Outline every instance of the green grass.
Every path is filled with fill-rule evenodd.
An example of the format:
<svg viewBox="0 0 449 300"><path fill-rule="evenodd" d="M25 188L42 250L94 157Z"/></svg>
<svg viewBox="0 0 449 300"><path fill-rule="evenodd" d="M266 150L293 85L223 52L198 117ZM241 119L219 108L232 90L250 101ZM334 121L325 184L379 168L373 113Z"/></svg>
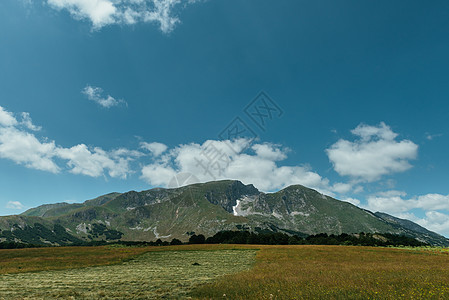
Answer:
<svg viewBox="0 0 449 300"><path fill-rule="evenodd" d="M0 276L0 299L30 298L35 299L63 298L84 299L129 299L187 298L200 299L449 299L449 251L445 248L394 248L343 246L276 246L242 245L185 245L181 246L139 248L129 247L78 247L8 250L0 250L0 266L6 267ZM29 266L18 270L17 266ZM192 266L196 261L200 266Z"/></svg>
<svg viewBox="0 0 449 300"><path fill-rule="evenodd" d="M10 299L25 298L39 299L60 298L88 299L107 298L133 299L138 298L150 299L159 298L175 298L184 297L196 285L209 282L221 275L235 273L248 269L254 260L256 250L229 250L211 251L191 250L177 251L174 247L168 251L151 251L117 265L93 267L32 273L9 274L0 276L0 298ZM196 262L200 265L192 265Z"/></svg>

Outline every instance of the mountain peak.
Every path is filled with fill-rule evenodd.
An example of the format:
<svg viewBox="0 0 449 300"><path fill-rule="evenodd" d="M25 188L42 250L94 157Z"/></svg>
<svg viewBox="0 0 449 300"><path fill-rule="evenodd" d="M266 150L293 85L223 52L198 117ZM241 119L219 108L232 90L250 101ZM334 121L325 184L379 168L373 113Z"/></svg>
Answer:
<svg viewBox="0 0 449 300"><path fill-rule="evenodd" d="M374 214L351 204L328 197L314 190L301 185L292 185L277 192L269 193L261 192L251 184L245 184L237 180L221 180L203 183L199 183L172 189L156 188L140 192L132 191L125 193L110 193L82 203L70 204L54 204L41 206L27 211L20 216L4 217L0 218L0 239L21 239L28 236L20 231L32 230L36 223L41 227L31 232L61 232L61 227L65 228L65 234L73 235L73 239L65 236L65 240L118 240L148 240L177 238L186 241L192 232L209 236L223 230L273 231L302 235L322 233L334 234L363 232L370 233L384 233L403 234L434 245L449 245L449 240L410 221L400 219L381 213ZM53 235L50 242L55 243L56 239ZM46 226L47 231L41 229Z"/></svg>

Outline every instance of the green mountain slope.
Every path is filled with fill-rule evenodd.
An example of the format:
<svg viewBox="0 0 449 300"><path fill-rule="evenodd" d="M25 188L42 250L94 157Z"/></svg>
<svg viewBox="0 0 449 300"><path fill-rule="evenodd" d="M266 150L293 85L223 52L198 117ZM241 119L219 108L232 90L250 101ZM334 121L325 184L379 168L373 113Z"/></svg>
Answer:
<svg viewBox="0 0 449 300"><path fill-rule="evenodd" d="M348 203L337 200L300 185L291 186L274 193L261 193L252 185L245 185L239 181L225 180L198 184L172 189L157 188L141 192L111 193L82 203L72 204L62 203L46 205L31 209L18 216L0 217L0 240L13 240L27 242L30 235L20 233L15 228L35 233L39 230L48 235L48 240L41 236L38 240L43 243L68 244L78 241L103 240L126 240L145 241L158 239L169 240L176 238L186 241L192 233L210 236L219 231L227 230L274 231L303 235L322 233L334 234L362 232L404 234L435 245L449 245L449 240L435 233L429 231L410 221L398 219L381 213L374 214Z"/></svg>
<svg viewBox="0 0 449 300"><path fill-rule="evenodd" d="M411 221L404 219L397 218L393 216L386 214L387 213L376 212L375 215L381 218L386 221L393 226L398 228L404 231L404 233L409 233L407 234L412 235L415 233L419 233L422 240L427 242L433 245L442 246L448 246L444 239L443 241L440 235L428 230L421 226Z"/></svg>

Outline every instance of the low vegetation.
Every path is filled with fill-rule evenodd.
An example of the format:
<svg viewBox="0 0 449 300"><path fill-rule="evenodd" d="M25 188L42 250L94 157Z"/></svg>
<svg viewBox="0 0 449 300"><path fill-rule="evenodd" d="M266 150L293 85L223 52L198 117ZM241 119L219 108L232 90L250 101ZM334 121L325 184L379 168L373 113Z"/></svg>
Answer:
<svg viewBox="0 0 449 300"><path fill-rule="evenodd" d="M265 232L257 233L245 231L222 231L206 239L201 235L191 235L189 242L193 244L199 244L203 243L212 244L250 244L273 245L347 245L370 246L408 246L417 247L428 246L428 244L419 241L414 238L401 235L389 234L377 234L367 233L351 234L329 235L324 233L302 237L297 235L288 235L284 233Z"/></svg>
<svg viewBox="0 0 449 300"><path fill-rule="evenodd" d="M30 272L48 270L56 270L85 267L117 264L125 260L148 251L148 248L136 247L116 247L105 246L101 247L53 247L21 249L8 250L4 249L0 250L0 274L6 274Z"/></svg>
<svg viewBox="0 0 449 300"><path fill-rule="evenodd" d="M131 299L175 298L184 297L194 286L211 281L221 275L240 272L251 267L254 261L256 250L232 250L210 251L189 250L179 251L172 249L168 251L152 251L147 247L147 253L126 261L120 264L109 266L102 266L54 271L47 271L35 273L22 273L11 275L4 275L0 277L0 292L1 298L12 299L23 298L42 299L57 298L94 299L98 298Z"/></svg>
<svg viewBox="0 0 449 300"><path fill-rule="evenodd" d="M206 299L228 298L233 299L449 299L449 256L436 251L428 251L372 247L320 246L306 246L262 246L256 257L256 264L252 269L232 276L225 276L214 282L197 288L192 294L193 298Z"/></svg>
<svg viewBox="0 0 449 300"><path fill-rule="evenodd" d="M137 298L152 299L157 298L230 299L449 299L449 251L445 248L423 247L403 247L399 248L321 245L261 245L192 244L176 246L142 247L119 245L96 247L72 247L0 250L0 285L0 298L11 299L23 298L44 299L61 297L79 299L118 298Z"/></svg>

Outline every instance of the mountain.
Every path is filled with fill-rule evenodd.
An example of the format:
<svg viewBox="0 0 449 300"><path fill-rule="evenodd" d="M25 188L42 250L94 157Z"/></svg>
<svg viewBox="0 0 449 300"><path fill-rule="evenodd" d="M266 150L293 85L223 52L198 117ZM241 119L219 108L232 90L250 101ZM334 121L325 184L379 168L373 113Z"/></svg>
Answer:
<svg viewBox="0 0 449 300"><path fill-rule="evenodd" d="M441 236L411 221L404 219L397 218L393 216L386 214L387 213L376 212L375 215L383 219L392 225L402 229L406 235L413 235L414 233L418 233L423 241L425 240L428 243L434 245L447 246L441 238Z"/></svg>
<svg viewBox="0 0 449 300"><path fill-rule="evenodd" d="M245 185L239 181L226 180L197 184L171 189L156 188L141 192L113 193L80 203L73 204L63 203L44 205L29 210L18 216L0 217L0 240L66 245L90 240L122 240L145 241L160 239L169 240L176 238L186 241L192 233L210 236L221 230L241 230L282 232L304 236L321 233L336 234L361 232L403 234L434 245L449 245L449 240L410 221L400 219L381 213L373 213L346 202L340 201L300 185L291 186L274 193L264 193L259 191L252 185Z"/></svg>

